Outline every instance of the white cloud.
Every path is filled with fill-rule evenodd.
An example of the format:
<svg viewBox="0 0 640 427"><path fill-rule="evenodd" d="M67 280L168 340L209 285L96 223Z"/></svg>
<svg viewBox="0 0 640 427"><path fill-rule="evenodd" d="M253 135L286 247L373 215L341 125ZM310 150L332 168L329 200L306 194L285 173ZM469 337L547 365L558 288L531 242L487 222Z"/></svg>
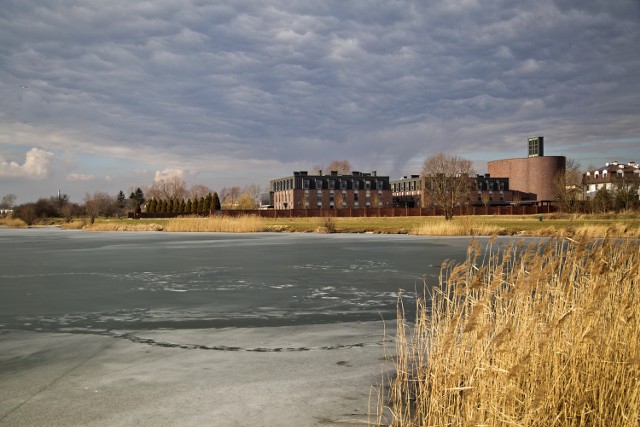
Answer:
<svg viewBox="0 0 640 427"><path fill-rule="evenodd" d="M73 172L75 173L70 173L67 177L68 182L69 181L91 181L95 179L95 175L91 174L77 173Z"/></svg>
<svg viewBox="0 0 640 427"><path fill-rule="evenodd" d="M49 174L49 167L54 156L53 153L34 147L26 153L24 164L21 165L14 161L8 162L0 155L0 176L11 177L22 177L40 179L46 178Z"/></svg>
<svg viewBox="0 0 640 427"><path fill-rule="evenodd" d="M178 178L182 180L184 179L184 171L180 169L174 169L168 168L161 171L156 171L155 175L154 182L158 182L164 180L169 180L174 178Z"/></svg>

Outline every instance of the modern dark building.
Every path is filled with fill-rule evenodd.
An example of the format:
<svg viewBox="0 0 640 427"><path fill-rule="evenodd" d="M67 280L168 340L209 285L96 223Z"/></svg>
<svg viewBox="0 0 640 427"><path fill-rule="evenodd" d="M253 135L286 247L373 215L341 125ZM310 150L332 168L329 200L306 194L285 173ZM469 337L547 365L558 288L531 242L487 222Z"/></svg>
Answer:
<svg viewBox="0 0 640 427"><path fill-rule="evenodd" d="M341 175L334 171L327 175L309 175L307 171L299 171L290 176L270 181L271 206L276 209L329 209L382 207L392 207L392 194L388 176L378 176L376 172L366 173L354 171L350 174Z"/></svg>

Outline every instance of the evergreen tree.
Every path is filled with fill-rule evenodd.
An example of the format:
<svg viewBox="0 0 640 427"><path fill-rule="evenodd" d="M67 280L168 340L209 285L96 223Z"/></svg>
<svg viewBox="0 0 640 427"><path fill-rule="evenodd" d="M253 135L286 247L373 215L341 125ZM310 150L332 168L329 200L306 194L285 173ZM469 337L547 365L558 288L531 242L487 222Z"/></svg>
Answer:
<svg viewBox="0 0 640 427"><path fill-rule="evenodd" d="M197 197L194 197L192 204L192 208L191 213L193 214L197 214L199 211L198 201Z"/></svg>
<svg viewBox="0 0 640 427"><path fill-rule="evenodd" d="M120 190L116 198L118 207L123 208L125 207L125 201L126 197L122 190Z"/></svg>
<svg viewBox="0 0 640 427"><path fill-rule="evenodd" d="M190 199L187 199L185 207L185 213L188 214L192 214L193 212L192 203Z"/></svg>
<svg viewBox="0 0 640 427"><path fill-rule="evenodd" d="M186 213L186 204L184 199L181 199L179 203L179 213L183 214Z"/></svg>
<svg viewBox="0 0 640 427"><path fill-rule="evenodd" d="M147 212L152 213L156 213L157 211L157 200L154 198L152 198L149 203L149 208L148 206Z"/></svg>
<svg viewBox="0 0 640 427"><path fill-rule="evenodd" d="M134 195L134 199L136 200L139 205L143 205L145 201L144 195L142 190L138 187L135 192Z"/></svg>
<svg viewBox="0 0 640 427"><path fill-rule="evenodd" d="M212 209L217 211L221 209L221 205L219 197L216 191L213 194Z"/></svg>
<svg viewBox="0 0 640 427"><path fill-rule="evenodd" d="M212 204L213 198L211 193L208 193L206 197L205 196L204 211L207 214L209 214L212 208Z"/></svg>
<svg viewBox="0 0 640 427"><path fill-rule="evenodd" d="M205 209L205 201L204 197L200 197L198 204L198 213L203 214L207 212Z"/></svg>

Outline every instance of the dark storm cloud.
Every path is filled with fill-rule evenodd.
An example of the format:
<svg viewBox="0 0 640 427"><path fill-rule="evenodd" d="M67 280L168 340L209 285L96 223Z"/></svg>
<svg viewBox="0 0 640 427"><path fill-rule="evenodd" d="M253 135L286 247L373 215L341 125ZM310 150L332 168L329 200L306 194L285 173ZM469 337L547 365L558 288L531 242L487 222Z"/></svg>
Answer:
<svg viewBox="0 0 640 427"><path fill-rule="evenodd" d="M4 1L0 17L0 89L3 125L22 129L1 135L5 141L19 145L126 157L139 156L160 167L222 168L230 162L253 174L258 159L301 168L339 158L350 158L356 167L383 169L386 174L417 173L414 167L430 154L448 150L478 160L502 156L506 151L523 156L526 136L544 134L557 152L585 141L638 140L639 78L640 10L636 0L515 2L507 1L319 1L220 1L210 4L193 0L131 3L127 1Z"/></svg>

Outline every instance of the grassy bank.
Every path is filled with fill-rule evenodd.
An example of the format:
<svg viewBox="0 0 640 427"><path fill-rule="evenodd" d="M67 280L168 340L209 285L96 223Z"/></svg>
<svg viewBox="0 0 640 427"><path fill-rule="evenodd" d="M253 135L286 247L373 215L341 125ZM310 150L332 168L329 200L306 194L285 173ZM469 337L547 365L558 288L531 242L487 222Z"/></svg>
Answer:
<svg viewBox="0 0 640 427"><path fill-rule="evenodd" d="M244 232L255 231L365 233L407 234L439 236L481 236L500 235L585 237L640 237L640 219L634 215L600 216L574 216L550 215L541 217L535 216L460 216L446 222L443 217L371 217L349 218L260 218L252 216L237 218L191 218L132 220L98 220L88 229L99 230L129 230L152 229L170 231L211 231Z"/></svg>
<svg viewBox="0 0 640 427"><path fill-rule="evenodd" d="M518 425L523 426L640 425L640 291L637 281L640 276L640 251L636 242L581 243L553 241L546 245L512 246L501 256L482 253L478 244L470 244L467 261L459 266L443 266L440 283L426 290L428 297L418 301L415 323L408 324L399 309L394 378L390 381L389 401L381 402L378 423L382 425L404 426L427 425Z"/></svg>
<svg viewBox="0 0 640 427"><path fill-rule="evenodd" d="M46 220L42 224L59 226L65 228L85 229L95 231L174 231L257 232L315 232L407 234L439 236L482 236L501 235L578 237L621 237L640 238L640 218L636 215L565 215L552 214L541 216L537 215L519 216L455 216L452 221L445 221L443 217L369 217L347 218L262 218L251 216L237 218L221 217L204 218L194 217L167 219L150 219L134 220L107 218L97 218L94 224L89 224L86 220L78 219L68 223L62 220ZM0 220L0 225L15 226L25 226L20 221L5 218Z"/></svg>

